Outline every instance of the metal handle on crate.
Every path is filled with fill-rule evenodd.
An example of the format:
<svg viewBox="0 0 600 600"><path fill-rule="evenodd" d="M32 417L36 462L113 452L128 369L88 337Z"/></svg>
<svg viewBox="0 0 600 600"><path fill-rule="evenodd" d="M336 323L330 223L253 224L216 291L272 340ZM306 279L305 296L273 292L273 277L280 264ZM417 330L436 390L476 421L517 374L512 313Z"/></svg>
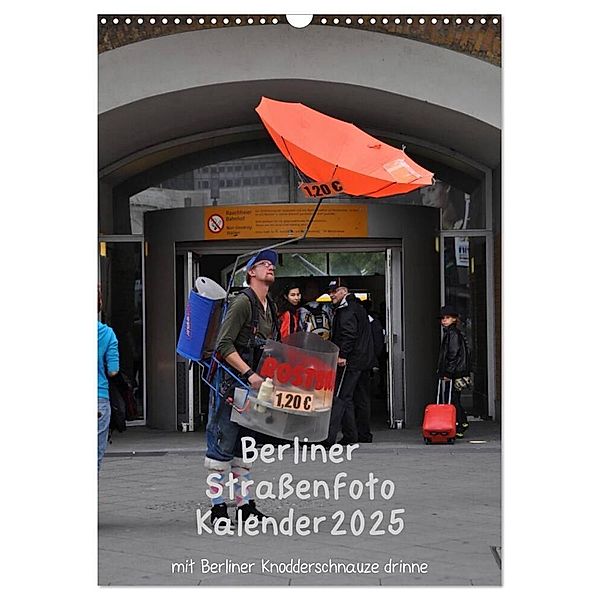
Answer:
<svg viewBox="0 0 600 600"><path fill-rule="evenodd" d="M345 364L343 368L343 372L341 377L340 380L337 391L335 395L338 396L341 389L346 372L347 365Z"/></svg>
<svg viewBox="0 0 600 600"><path fill-rule="evenodd" d="M218 404L222 395L219 390L221 375L220 371L223 370L233 377L239 385L237 386L246 390L246 399L244 405L241 410L236 407L232 398L231 405L239 413L247 411L250 403L249 398L250 387L247 383L243 381L230 369L213 354L209 362L201 361L199 363L202 369L201 378L214 393ZM205 374L208 369L208 375ZM225 398L226 403L229 400ZM213 385L213 379L215 382Z"/></svg>
<svg viewBox="0 0 600 600"><path fill-rule="evenodd" d="M240 388L234 388L234 393L233 398L231 398L231 402L232 409L236 410L240 414L248 411L250 407L250 393L249 395L250 389L248 388L246 389L245 394L244 402L242 407L239 409L235 402L235 390ZM229 397L228 399L225 401L229 401Z"/></svg>

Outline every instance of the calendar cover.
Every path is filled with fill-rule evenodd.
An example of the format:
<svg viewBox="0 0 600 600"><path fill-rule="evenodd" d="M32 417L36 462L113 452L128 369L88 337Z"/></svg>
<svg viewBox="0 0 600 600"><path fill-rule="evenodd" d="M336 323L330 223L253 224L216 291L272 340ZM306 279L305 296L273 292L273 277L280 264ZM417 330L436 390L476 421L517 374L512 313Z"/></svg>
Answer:
<svg viewBox="0 0 600 600"><path fill-rule="evenodd" d="M98 23L99 288L98 293L98 585L107 586L502 586L501 405L501 14L99 14Z"/></svg>

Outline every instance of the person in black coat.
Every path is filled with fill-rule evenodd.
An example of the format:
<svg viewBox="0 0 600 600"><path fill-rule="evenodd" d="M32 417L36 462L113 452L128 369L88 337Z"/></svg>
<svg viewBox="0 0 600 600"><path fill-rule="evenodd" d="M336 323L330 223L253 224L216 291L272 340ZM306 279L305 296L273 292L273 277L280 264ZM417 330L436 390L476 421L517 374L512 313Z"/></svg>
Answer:
<svg viewBox="0 0 600 600"><path fill-rule="evenodd" d="M329 283L329 293L335 308L331 336L331 341L339 347L338 368L336 379L334 402L332 408L327 445L335 444L340 428L344 434L341 443L372 442L372 437L369 424L370 415L369 374L374 361L373 341L368 316L364 308L353 294L349 293L348 285L339 277Z"/></svg>
<svg viewBox="0 0 600 600"><path fill-rule="evenodd" d="M459 319L459 314L454 307L448 305L441 308L440 315L441 322L444 332L439 355L437 373L444 387L444 398L446 402L452 386L452 391L451 399L456 408L457 414L457 437L462 438L468 426L467 415L461 403L461 392L456 385L456 380L465 377L469 377L471 369L469 352L466 339L458 327Z"/></svg>

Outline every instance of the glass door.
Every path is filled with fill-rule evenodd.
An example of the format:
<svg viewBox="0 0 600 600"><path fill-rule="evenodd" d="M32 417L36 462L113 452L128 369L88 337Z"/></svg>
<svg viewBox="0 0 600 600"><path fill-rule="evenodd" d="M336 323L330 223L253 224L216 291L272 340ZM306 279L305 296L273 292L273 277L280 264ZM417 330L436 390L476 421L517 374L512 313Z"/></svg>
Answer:
<svg viewBox="0 0 600 600"><path fill-rule="evenodd" d="M486 418L493 415L490 405L488 390L488 324L486 238L482 236L474 236L462 237L444 237L444 304L454 305L461 316L459 325L466 337L471 353L474 380L472 389L462 392L462 403L468 414L478 417Z"/></svg>
<svg viewBox="0 0 600 600"><path fill-rule="evenodd" d="M208 387L202 382L199 365L175 353L177 378L176 383L177 423L178 429L184 432L190 432L197 431L205 419L208 409ZM178 250L176 254L176 291L177 295L176 340L179 335L189 294L194 287L196 279L201 276L200 255L192 251L186 250Z"/></svg>
<svg viewBox="0 0 600 600"><path fill-rule="evenodd" d="M389 424L390 428L402 428L405 420L404 393L404 349L402 321L403 308L401 278L401 247L386 249L386 322L385 326L386 334L386 347L388 358L388 389L387 398L388 404Z"/></svg>
<svg viewBox="0 0 600 600"><path fill-rule="evenodd" d="M132 240L129 236L128 241L106 237L99 240L99 279L103 296L103 308L99 319L114 329L119 345L120 371L129 385L130 393L126 399L127 417L127 425L146 425L144 311L144 283L143 279L144 245L141 239Z"/></svg>

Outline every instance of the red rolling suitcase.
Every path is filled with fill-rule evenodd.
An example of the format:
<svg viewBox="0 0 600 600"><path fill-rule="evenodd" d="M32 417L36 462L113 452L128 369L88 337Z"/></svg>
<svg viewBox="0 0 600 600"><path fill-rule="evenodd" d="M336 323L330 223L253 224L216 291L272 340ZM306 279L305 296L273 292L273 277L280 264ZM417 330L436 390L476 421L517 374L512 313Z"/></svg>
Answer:
<svg viewBox="0 0 600 600"><path fill-rule="evenodd" d="M456 410L455 406L451 404L451 399L453 383L451 380L447 382L450 387L448 400L448 404L443 402L443 394L440 401L440 393L442 389L442 381L440 378L438 385L437 399L436 404L428 404L425 409L422 431L425 444L454 443L456 435Z"/></svg>

